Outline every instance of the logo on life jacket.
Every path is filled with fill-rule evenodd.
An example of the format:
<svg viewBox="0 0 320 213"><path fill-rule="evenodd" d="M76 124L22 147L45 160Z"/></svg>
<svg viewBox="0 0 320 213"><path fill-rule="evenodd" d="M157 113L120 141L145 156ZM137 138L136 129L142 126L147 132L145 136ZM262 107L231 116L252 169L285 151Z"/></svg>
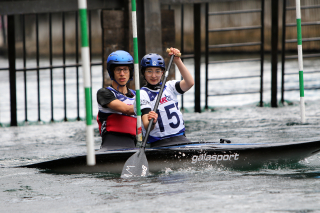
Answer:
<svg viewBox="0 0 320 213"><path fill-rule="evenodd" d="M141 104L141 106L151 104L146 100L141 100L140 106Z"/></svg>
<svg viewBox="0 0 320 213"><path fill-rule="evenodd" d="M160 104L166 103L167 102L173 100L171 97L171 96L164 95L166 96L160 99Z"/></svg>

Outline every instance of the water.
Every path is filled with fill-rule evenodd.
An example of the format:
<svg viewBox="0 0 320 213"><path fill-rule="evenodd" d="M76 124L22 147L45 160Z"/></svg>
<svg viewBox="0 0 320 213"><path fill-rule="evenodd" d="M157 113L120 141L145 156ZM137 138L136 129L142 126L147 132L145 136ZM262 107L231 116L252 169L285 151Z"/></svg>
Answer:
<svg viewBox="0 0 320 213"><path fill-rule="evenodd" d="M137 212L193 212L197 211L212 212L316 212L320 211L320 153L298 164L276 168L263 168L251 171L242 171L217 168L188 169L175 171L165 170L146 178L142 178L126 180L118 178L121 175L113 175L105 173L89 174L75 174L67 175L43 173L36 169L16 168L10 167L43 161L85 152L85 139L84 130L85 126L83 122L70 122L68 123L57 123L48 125L1 128L0 163L4 168L0 168L0 200L2 212ZM184 113L188 137L194 140L208 140L215 141L222 137L231 139L233 143L279 142L319 140L319 118L318 101L307 104L307 124L303 125L299 124L299 105L288 106L276 109L270 108L259 108L252 105L241 107L219 108L215 112L195 113ZM95 147L99 148L100 140L99 135L95 134Z"/></svg>
<svg viewBox="0 0 320 213"><path fill-rule="evenodd" d="M62 122L43 125L29 125L17 127L0 127L0 198L1 212L235 212L320 212L320 154L315 155L297 164L271 168L265 167L255 170L233 170L222 168L205 168L176 170L172 171L168 168L146 178L128 179L121 179L119 174L98 173L94 174L52 174L42 172L36 169L20 168L14 168L16 166L45 161L67 156L82 154L86 152L85 141L85 122ZM299 93L295 92L286 93L286 97L292 104L277 108L263 107L255 107L260 97L256 96L228 97L212 98L209 105L213 107L211 112L197 113L184 113L187 136L194 141L217 141L221 138L228 138L234 143L249 143L268 142L275 143L295 141L308 141L319 140L320 109L319 91L306 91L306 124L300 124ZM187 107L192 107L193 91L189 91L185 98ZM97 125L94 123L95 133L95 149L99 148L101 140L97 131ZM216 89L225 90L225 87L213 86L212 90ZM233 67L224 69L226 75L228 70L237 69ZM245 84L239 83L242 89L246 89ZM191 61L188 65L192 71Z"/></svg>

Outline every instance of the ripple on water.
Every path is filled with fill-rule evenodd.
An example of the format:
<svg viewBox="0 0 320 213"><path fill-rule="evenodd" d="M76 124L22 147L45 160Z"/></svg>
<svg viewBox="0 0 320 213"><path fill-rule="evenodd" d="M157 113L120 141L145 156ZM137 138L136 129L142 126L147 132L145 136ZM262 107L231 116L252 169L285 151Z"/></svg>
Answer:
<svg viewBox="0 0 320 213"><path fill-rule="evenodd" d="M90 174L55 174L43 172L36 169L16 168L11 167L29 162L40 162L65 156L82 154L86 152L85 143L85 124L81 122L71 122L37 126L27 126L16 128L0 128L1 141L0 146L0 198L1 210L5 212L41 212L44 208L50 212L144 212L193 212L197 211L204 212L279 212L298 212L306 210L316 212L320 210L320 153L297 164L283 166L269 165L255 170L245 171L213 167L207 167L195 169L190 168L177 170L167 168L146 178L126 179L121 179L119 174L100 173ZM230 109L216 108L215 112L195 113L184 113L187 137L194 141L204 140L209 141L217 141L221 138L231 139L232 143L243 143L304 141L319 140L319 119L314 115L318 113L318 102L307 104L309 116L305 125L299 124L298 106L292 105L276 109L251 106ZM99 148L101 139L95 134L95 148Z"/></svg>

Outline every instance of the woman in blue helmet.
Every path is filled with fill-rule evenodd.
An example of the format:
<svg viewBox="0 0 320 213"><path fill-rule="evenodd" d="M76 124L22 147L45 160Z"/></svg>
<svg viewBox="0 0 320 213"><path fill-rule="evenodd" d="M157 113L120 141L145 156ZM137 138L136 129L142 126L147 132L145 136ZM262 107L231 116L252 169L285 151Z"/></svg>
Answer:
<svg viewBox="0 0 320 213"><path fill-rule="evenodd" d="M109 150L123 148L131 148L135 147L136 141L135 137L136 133L136 117L133 108L133 104L135 100L135 91L128 88L126 85L130 80L133 80L134 68L134 62L132 57L127 51L119 50L109 54L107 61L107 69L112 82L111 86L99 89L97 93L97 99L99 111L97 117L97 121L99 125L99 129L102 140L101 148Z"/></svg>
<svg viewBox="0 0 320 213"><path fill-rule="evenodd" d="M184 80L178 81L175 80L166 82L162 96L158 107L157 112L152 111L154 107L162 82L160 81L165 70L165 63L163 57L155 53L151 53L144 56L141 61L141 72L147 82L145 86L141 88L141 100L140 98L143 129L144 134L148 126L150 120L154 118L152 129L149 136L148 141L151 147L177 144L181 143L190 142L185 136L185 128L182 114L179 109L177 95L180 95L189 90L194 84L193 78L188 70L179 57L174 57L174 62L178 68ZM170 48L169 56L180 53L179 49Z"/></svg>

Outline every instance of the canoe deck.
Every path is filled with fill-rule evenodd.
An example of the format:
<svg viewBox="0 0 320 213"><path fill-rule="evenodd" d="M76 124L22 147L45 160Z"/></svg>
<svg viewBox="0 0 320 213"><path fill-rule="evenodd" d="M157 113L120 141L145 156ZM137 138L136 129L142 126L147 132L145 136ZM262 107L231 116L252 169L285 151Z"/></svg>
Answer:
<svg viewBox="0 0 320 213"><path fill-rule="evenodd" d="M313 141L311 142L289 143L244 144L236 144L209 142L194 142L190 144L183 144L174 146L151 148L146 148L145 152L149 165L150 172L157 172L169 168L173 170L182 168L201 168L211 166L217 166L235 169L247 170L256 169L266 165L274 164L279 165L296 163L319 152L320 152L320 141ZM100 150L96 151L96 166L86 166L86 155L73 156L29 165L22 166L22 167L43 169L48 172L61 173L93 173L98 172L121 173L124 164L129 157L140 149L133 149L111 150L112 151Z"/></svg>

